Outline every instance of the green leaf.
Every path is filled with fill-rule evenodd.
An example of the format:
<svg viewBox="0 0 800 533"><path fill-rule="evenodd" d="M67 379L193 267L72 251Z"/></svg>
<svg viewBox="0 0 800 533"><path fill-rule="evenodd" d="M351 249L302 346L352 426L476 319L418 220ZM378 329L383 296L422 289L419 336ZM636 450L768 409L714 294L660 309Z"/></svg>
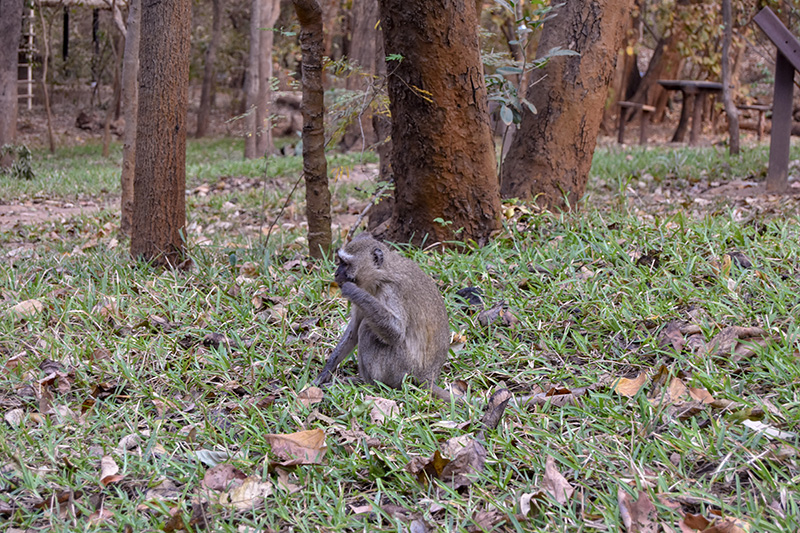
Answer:
<svg viewBox="0 0 800 533"><path fill-rule="evenodd" d="M522 74L523 70L519 67L507 66L497 67L496 72L505 75L517 75Z"/></svg>
<svg viewBox="0 0 800 533"><path fill-rule="evenodd" d="M567 56L573 56L580 55L580 53L573 50L565 49L558 47L553 47L544 57L550 58L548 57Z"/></svg>
<svg viewBox="0 0 800 533"><path fill-rule="evenodd" d="M537 110L535 106L529 101L523 98L522 102L533 114L537 114Z"/></svg>
<svg viewBox="0 0 800 533"><path fill-rule="evenodd" d="M505 125L510 125L513 121L514 116L512 110L508 106L504 105L500 108L500 118Z"/></svg>

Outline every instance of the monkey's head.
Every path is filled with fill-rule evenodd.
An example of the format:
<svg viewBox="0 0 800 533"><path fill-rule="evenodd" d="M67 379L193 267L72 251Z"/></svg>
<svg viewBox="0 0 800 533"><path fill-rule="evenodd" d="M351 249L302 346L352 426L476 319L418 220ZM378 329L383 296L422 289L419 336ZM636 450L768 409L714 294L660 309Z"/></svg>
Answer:
<svg viewBox="0 0 800 533"><path fill-rule="evenodd" d="M385 273L383 269L386 258L390 252L385 245L377 241L367 233L361 233L345 246L338 251L339 264L335 274L335 280L340 287L346 282L351 282L369 292L373 292L382 281Z"/></svg>

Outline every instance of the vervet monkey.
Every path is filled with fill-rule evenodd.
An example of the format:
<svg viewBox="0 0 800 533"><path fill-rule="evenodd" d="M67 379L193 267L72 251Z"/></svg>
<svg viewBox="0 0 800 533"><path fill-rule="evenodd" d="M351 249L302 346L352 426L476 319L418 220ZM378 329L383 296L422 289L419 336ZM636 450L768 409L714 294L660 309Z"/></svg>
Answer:
<svg viewBox="0 0 800 533"><path fill-rule="evenodd" d="M381 382L393 388L400 388L404 376L409 376L419 385L429 389L436 396L446 401L450 400L450 393L434 384L448 355L450 338L449 321L444 301L434 281L419 268L417 264L393 251L367 233L361 233L337 253L340 261L334 277L343 296L351 302L351 318L343 335L315 381L316 385L326 383L340 363L357 348L359 374L367 383Z"/></svg>

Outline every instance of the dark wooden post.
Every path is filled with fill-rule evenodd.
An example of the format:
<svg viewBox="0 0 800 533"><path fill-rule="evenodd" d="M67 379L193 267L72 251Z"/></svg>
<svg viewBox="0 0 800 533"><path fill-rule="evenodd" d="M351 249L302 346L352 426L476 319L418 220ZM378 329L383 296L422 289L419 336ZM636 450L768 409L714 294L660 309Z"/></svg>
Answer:
<svg viewBox="0 0 800 533"><path fill-rule="evenodd" d="M784 192L788 185L788 169L791 127L793 84L794 70L800 70L800 42L768 7L764 7L753 19L777 48L772 125L770 145L770 158L766 184L767 192Z"/></svg>

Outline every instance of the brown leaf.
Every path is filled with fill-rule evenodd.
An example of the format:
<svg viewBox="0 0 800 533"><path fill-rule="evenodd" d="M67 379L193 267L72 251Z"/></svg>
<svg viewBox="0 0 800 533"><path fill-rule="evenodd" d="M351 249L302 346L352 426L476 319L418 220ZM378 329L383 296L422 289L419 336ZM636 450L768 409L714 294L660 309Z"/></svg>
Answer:
<svg viewBox="0 0 800 533"><path fill-rule="evenodd" d="M298 492L303 489L302 487L291 482L289 479L290 472L286 469L279 467L274 468L278 478L278 486L285 491L290 494Z"/></svg>
<svg viewBox="0 0 800 533"><path fill-rule="evenodd" d="M30 299L21 302L9 308L7 312L11 317L19 320L20 319L30 318L42 312L44 308L42 302L36 299Z"/></svg>
<svg viewBox="0 0 800 533"><path fill-rule="evenodd" d="M468 528L469 533L478 532L491 531L496 529L498 525L505 521L505 515L494 509L487 511L481 511L474 514L472 520L474 525Z"/></svg>
<svg viewBox="0 0 800 533"><path fill-rule="evenodd" d="M614 388L615 392L624 396L633 397L647 381L647 371L641 371L634 379L624 378L620 378Z"/></svg>
<svg viewBox="0 0 800 533"><path fill-rule="evenodd" d="M484 327L495 324L513 328L518 322L518 320L514 314L505 308L506 303L502 302L490 308L479 312L477 318L479 324Z"/></svg>
<svg viewBox="0 0 800 533"><path fill-rule="evenodd" d="M626 529L630 533L656 533L658 529L656 508L645 491L639 491L638 498L634 501L632 497L621 485L618 489L618 503L620 512L620 516Z"/></svg>
<svg viewBox="0 0 800 533"><path fill-rule="evenodd" d="M263 506L265 502L265 498L271 495L273 491L272 483L266 482L262 482L259 476L251 476L244 479L240 485L221 495L219 503L223 505L233 505L236 509L243 510L248 510Z"/></svg>
<svg viewBox="0 0 800 533"><path fill-rule="evenodd" d="M321 402L324 396L324 392L318 387L311 386L313 387L308 387L299 393L297 395L297 399L303 406L307 408L314 404Z"/></svg>
<svg viewBox="0 0 800 533"><path fill-rule="evenodd" d="M689 387L688 389L690 397L705 404L711 404L715 402L715 400L711 394L705 389Z"/></svg>
<svg viewBox="0 0 800 533"><path fill-rule="evenodd" d="M660 347L663 349L671 345L674 350L679 353L682 351L686 343L683 332L680 329L687 324L682 320L671 320L659 333L657 339Z"/></svg>
<svg viewBox="0 0 800 533"><path fill-rule="evenodd" d="M207 470L201 482L201 486L207 489L219 491L229 490L233 487L240 486L247 476L242 472L229 463L221 463Z"/></svg>
<svg viewBox="0 0 800 533"><path fill-rule="evenodd" d="M430 479L441 479L451 487L456 489L467 486L474 482L478 475L483 469L486 457L486 451L480 443L469 435L464 435L447 440L442 446L443 451L436 450L432 458L414 457L406 467L407 471L415 475L421 483L428 483Z"/></svg>
<svg viewBox="0 0 800 533"><path fill-rule="evenodd" d="M722 329L708 344L706 350L706 355L727 356L733 356L734 360L738 360L755 354L752 349L743 343L752 343L763 346L767 341L767 332L761 328L753 327L730 326Z"/></svg>
<svg viewBox="0 0 800 533"><path fill-rule="evenodd" d="M320 429L315 429L286 434L269 434L264 437L270 445L274 454L283 461L279 464L286 466L302 464L320 464L326 452L325 435L324 431Z"/></svg>
<svg viewBox="0 0 800 533"><path fill-rule="evenodd" d="M383 398L371 396L366 396L365 400L372 403L372 407L370 413L370 418L375 425L381 425L388 418L393 418L399 414L399 408L397 402Z"/></svg>
<svg viewBox="0 0 800 533"><path fill-rule="evenodd" d="M570 389L563 387L550 387L548 390L530 395L516 396L514 398L516 405L523 406L544 406L549 404L556 407L562 407L566 405L574 405L578 403L578 398L586 394L588 388L582 388Z"/></svg>
<svg viewBox="0 0 800 533"><path fill-rule="evenodd" d="M101 458L100 468L101 466L100 477L100 486L105 487L122 479L125 475L117 475L119 468L113 458L108 455L106 455Z"/></svg>
<svg viewBox="0 0 800 533"><path fill-rule="evenodd" d="M545 467L545 475L542 482L541 488L551 496L557 502L562 505L565 505L572 495L575 490L558 470L555 464L554 456L548 455Z"/></svg>

